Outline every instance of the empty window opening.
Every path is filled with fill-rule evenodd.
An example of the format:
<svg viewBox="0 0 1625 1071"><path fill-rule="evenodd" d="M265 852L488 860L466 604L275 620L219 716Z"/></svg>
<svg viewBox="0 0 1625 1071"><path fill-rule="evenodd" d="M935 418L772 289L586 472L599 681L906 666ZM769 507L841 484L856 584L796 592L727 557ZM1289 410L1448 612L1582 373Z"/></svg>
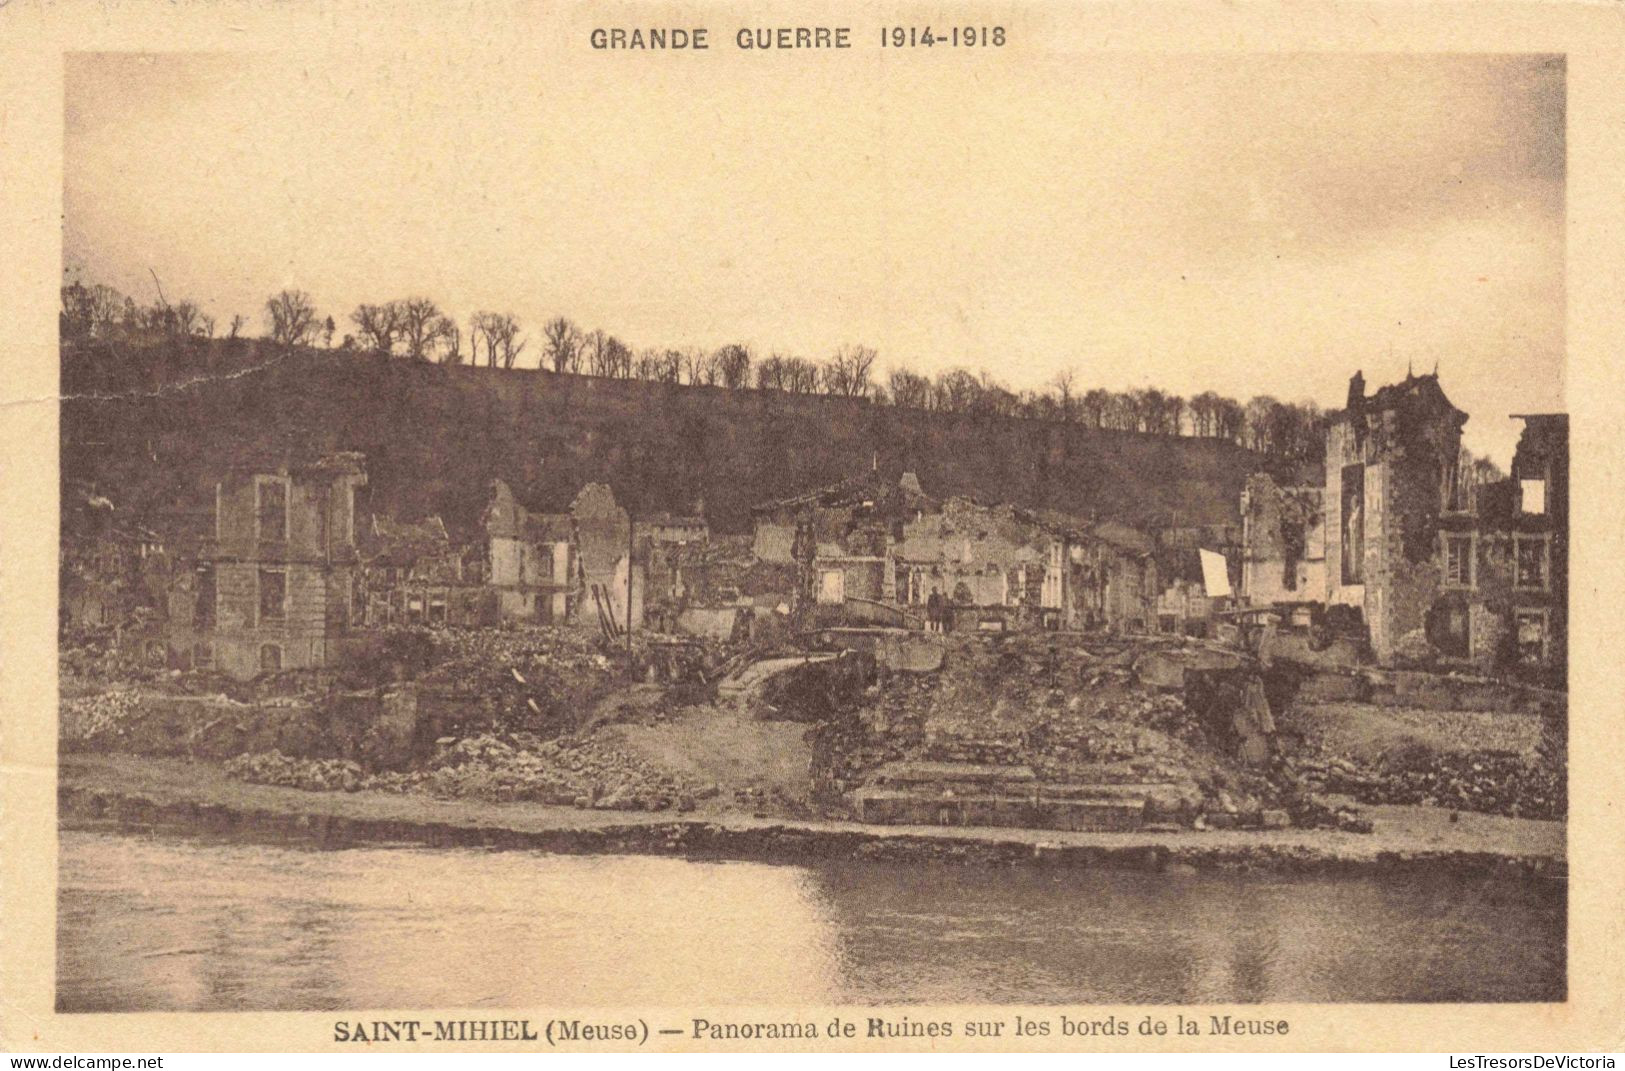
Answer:
<svg viewBox="0 0 1625 1071"><path fill-rule="evenodd" d="M1473 538L1469 535L1443 535L1444 557L1444 579L1447 586L1469 588L1474 587L1475 571L1473 557Z"/></svg>
<svg viewBox="0 0 1625 1071"><path fill-rule="evenodd" d="M817 592L817 602L823 604L837 604L845 602L844 585L844 571L837 569L822 570L819 575L819 586Z"/></svg>
<svg viewBox="0 0 1625 1071"><path fill-rule="evenodd" d="M287 541L287 486L281 478L271 477L256 481L256 527L258 539L269 541Z"/></svg>
<svg viewBox="0 0 1625 1071"><path fill-rule="evenodd" d="M259 596L259 618L261 622L279 622L285 619L287 590L285 571L272 569L261 569L258 574Z"/></svg>
<svg viewBox="0 0 1625 1071"><path fill-rule="evenodd" d="M1514 536L1514 587L1526 590L1544 590L1547 585L1548 559L1548 543L1544 537Z"/></svg>
<svg viewBox="0 0 1625 1071"><path fill-rule="evenodd" d="M196 596L193 609L193 627L200 631L212 630L215 624L217 596L214 569L208 565L198 568L196 575Z"/></svg>
<svg viewBox="0 0 1625 1071"><path fill-rule="evenodd" d="M1549 622L1547 613L1544 609L1518 610L1515 617L1517 652L1518 660L1525 664L1543 664L1548 658L1548 631Z"/></svg>

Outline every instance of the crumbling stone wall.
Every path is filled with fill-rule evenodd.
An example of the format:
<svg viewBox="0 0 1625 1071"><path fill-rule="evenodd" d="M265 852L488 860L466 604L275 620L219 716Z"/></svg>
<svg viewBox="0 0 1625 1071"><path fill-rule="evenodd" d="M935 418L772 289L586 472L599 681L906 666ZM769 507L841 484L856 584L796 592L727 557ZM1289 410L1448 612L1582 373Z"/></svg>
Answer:
<svg viewBox="0 0 1625 1071"><path fill-rule="evenodd" d="M1322 487L1281 487L1268 473L1257 473L1250 477L1242 501L1243 523L1243 591L1255 605L1326 600L1326 538Z"/></svg>
<svg viewBox="0 0 1625 1071"><path fill-rule="evenodd" d="M327 640L337 630L328 626L329 587L343 582L346 572L304 562L275 565L285 576L286 596L282 619L261 619L258 602L260 562L220 562L216 568L217 614L214 634L195 638L212 643L216 669L242 681L261 673L261 651L266 644L277 648L281 670L319 667L327 663ZM334 593L334 598L348 598L347 590ZM183 630L187 639L193 639L190 628Z"/></svg>
<svg viewBox="0 0 1625 1071"><path fill-rule="evenodd" d="M608 596L610 616L623 628L628 620L628 573L631 572L631 617L634 627L642 626L644 610L644 563L631 557L628 511L618 503L612 489L604 483L589 483L584 486L573 501L570 509L574 522L583 588L589 592L595 583ZM581 623L596 623L598 611L590 594L577 601L576 614Z"/></svg>
<svg viewBox="0 0 1625 1071"><path fill-rule="evenodd" d="M1374 655L1383 663L1394 659L1404 645L1424 636L1443 572L1439 539L1447 468L1459 458L1461 425L1467 418L1445 399L1434 377L1409 377L1401 383L1380 389L1370 400L1363 396L1363 381L1351 385L1350 407L1328 428L1325 490L1329 603L1357 604L1363 610ZM1345 479L1363 478L1359 499L1364 516L1352 531L1344 518ZM1358 578L1343 575L1344 543L1351 538L1363 539Z"/></svg>

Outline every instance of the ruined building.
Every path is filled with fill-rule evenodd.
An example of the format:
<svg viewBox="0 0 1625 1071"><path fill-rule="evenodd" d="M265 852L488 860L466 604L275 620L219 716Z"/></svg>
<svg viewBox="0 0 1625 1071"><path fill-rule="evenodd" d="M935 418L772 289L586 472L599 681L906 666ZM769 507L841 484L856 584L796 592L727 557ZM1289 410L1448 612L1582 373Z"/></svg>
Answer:
<svg viewBox="0 0 1625 1071"><path fill-rule="evenodd" d="M184 591L190 612L171 604L169 644L180 660L200 669L213 668L239 679L285 670L323 667L337 661L356 636L359 554L356 492L367 483L361 456L347 452L307 463L232 469L216 484L213 537L204 542Z"/></svg>
<svg viewBox="0 0 1625 1071"><path fill-rule="evenodd" d="M1242 528L1236 524L1166 527L1155 531L1155 554L1159 592L1155 601L1158 632L1207 637L1213 635L1224 614L1233 608L1235 592L1239 590L1242 565Z"/></svg>
<svg viewBox="0 0 1625 1071"><path fill-rule="evenodd" d="M88 489L77 487L64 490L61 511L61 541L59 609L62 627L79 630L120 629L138 616L142 608L159 603L174 563L163 538L149 528L123 520L111 500Z"/></svg>
<svg viewBox="0 0 1625 1071"><path fill-rule="evenodd" d="M1569 512L1569 434L1567 414L1523 414L1514 416L1525 423L1512 463L1510 495L1512 509L1505 536L1509 545L1513 595L1510 608L1510 641L1505 648L1521 667L1541 672L1554 683L1566 685Z"/></svg>
<svg viewBox="0 0 1625 1071"><path fill-rule="evenodd" d="M455 545L442 519L437 514L416 522L404 522L374 513L366 527L361 549L364 558L365 616L351 623L375 628L400 624L471 627L496 623L496 594L484 584L484 556L478 547Z"/></svg>
<svg viewBox="0 0 1625 1071"><path fill-rule="evenodd" d="M1322 483L1283 487L1263 473L1251 478L1243 495L1243 594L1253 606L1310 606L1362 622L1372 655L1379 664L1452 663L1486 672L1510 670L1546 680L1561 680L1566 647L1567 423L1565 415L1528 415L1509 480L1487 480L1461 449L1461 431L1469 417L1447 400L1436 375L1412 376L1367 395L1360 374L1351 380L1347 407L1329 419Z"/></svg>
<svg viewBox="0 0 1625 1071"><path fill-rule="evenodd" d="M795 598L820 623L875 623L923 626L935 598L948 627L976 629L1064 628L1145 631L1152 626L1158 586L1153 541L1138 530L1110 522L1093 522L1060 513L986 504L959 495L938 501L925 495L912 472L895 483L874 472L757 507L754 548L764 560L790 560L800 568Z"/></svg>
<svg viewBox="0 0 1625 1071"><path fill-rule="evenodd" d="M629 511L619 504L610 486L603 483L587 483L577 494L570 507L579 557L580 582L583 593L575 610L577 623L589 624L601 614L618 628L643 626L644 595L643 557L636 553L637 541Z"/></svg>
<svg viewBox="0 0 1625 1071"><path fill-rule="evenodd" d="M533 512L518 503L507 483L496 479L484 520L487 543L487 583L496 592L498 616L503 620L563 623L571 618L578 601L576 538L569 514Z"/></svg>
<svg viewBox="0 0 1625 1071"><path fill-rule="evenodd" d="M618 629L643 627L647 573L651 555L703 542L708 531L702 518L663 514L633 522L627 510L618 503L609 485L588 483L575 496L568 512L549 513L530 510L517 501L507 483L496 480L484 519L488 564L487 585L496 592L498 619L597 628L612 620ZM627 604L629 570L632 575L630 623Z"/></svg>

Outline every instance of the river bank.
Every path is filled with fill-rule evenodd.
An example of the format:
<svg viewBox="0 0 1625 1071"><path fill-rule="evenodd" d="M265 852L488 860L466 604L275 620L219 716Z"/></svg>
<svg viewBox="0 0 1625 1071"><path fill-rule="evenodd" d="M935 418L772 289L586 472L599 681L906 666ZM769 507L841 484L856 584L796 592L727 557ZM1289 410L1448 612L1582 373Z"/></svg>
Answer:
<svg viewBox="0 0 1625 1071"><path fill-rule="evenodd" d="M58 785L59 819L62 829L151 829L336 847L386 843L538 850L566 854L654 854L776 862L845 859L1145 869L1198 868L1333 872L1388 870L1479 872L1559 881L1566 877L1565 824L1406 806L1370 807L1375 832L1362 834L1316 829L1245 831L1090 833L974 827L872 826L848 822L767 818L716 812L680 817L665 813L595 811L533 803L448 800L381 792L318 792L235 781L214 764L119 754L68 754L61 759Z"/></svg>

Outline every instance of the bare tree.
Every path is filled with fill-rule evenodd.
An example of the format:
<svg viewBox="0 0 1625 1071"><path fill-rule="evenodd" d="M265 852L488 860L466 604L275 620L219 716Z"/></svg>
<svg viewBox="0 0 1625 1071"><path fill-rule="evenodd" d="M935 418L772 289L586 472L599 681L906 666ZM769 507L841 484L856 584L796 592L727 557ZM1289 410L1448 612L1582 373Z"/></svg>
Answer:
<svg viewBox="0 0 1625 1071"><path fill-rule="evenodd" d="M1216 413L1216 433L1217 437L1239 442L1243 433L1245 421L1245 412L1240 403L1233 399L1220 397Z"/></svg>
<svg viewBox="0 0 1625 1071"><path fill-rule="evenodd" d="M581 355L588 374L609 378L626 378L632 376L633 355L629 347L614 336L607 334L600 329L596 329L582 337Z"/></svg>
<svg viewBox="0 0 1625 1071"><path fill-rule="evenodd" d="M1258 452L1267 452L1271 450L1272 412L1280 403L1272 397L1260 395L1253 398L1247 402L1244 411L1245 445Z"/></svg>
<svg viewBox="0 0 1625 1071"><path fill-rule="evenodd" d="M511 369L527 343L519 338L520 322L510 314L482 311L475 313L471 320L471 336L472 359L476 364L482 342L485 348L488 365L493 368L499 367Z"/></svg>
<svg viewBox="0 0 1625 1071"><path fill-rule="evenodd" d="M759 363L756 372L756 383L758 388L769 390L788 390L788 374L786 366L787 358L775 353Z"/></svg>
<svg viewBox="0 0 1625 1071"><path fill-rule="evenodd" d="M561 373L574 373L580 370L583 336L575 324L567 318L560 316L548 321L543 327L544 349L544 360L552 366L553 371Z"/></svg>
<svg viewBox="0 0 1625 1071"><path fill-rule="evenodd" d="M298 289L285 289L268 299L266 306L266 317L271 340L277 344L290 346L307 344L313 338L316 324L316 310L309 294Z"/></svg>
<svg viewBox="0 0 1625 1071"><path fill-rule="evenodd" d="M1075 375L1072 369L1063 369L1054 376L1051 381L1059 417L1062 421L1071 421L1074 417L1074 393Z"/></svg>
<svg viewBox="0 0 1625 1071"><path fill-rule="evenodd" d="M891 371L888 377L888 385L892 404L900 407L924 409L929 405L931 396L931 385L928 378L904 368L896 368Z"/></svg>
<svg viewBox="0 0 1625 1071"><path fill-rule="evenodd" d="M513 368L518 357L525 348L526 342L519 338L519 323L513 316L504 316L498 338L501 366L505 369Z"/></svg>
<svg viewBox="0 0 1625 1071"><path fill-rule="evenodd" d="M932 387L933 409L951 412L968 412L974 407L982 389L980 379L963 369L955 369L938 375Z"/></svg>
<svg viewBox="0 0 1625 1071"><path fill-rule="evenodd" d="M60 321L63 337L76 338L90 336L105 337L117 326L125 304L125 296L113 288L99 284L87 287L77 282L61 289L62 310Z"/></svg>
<svg viewBox="0 0 1625 1071"><path fill-rule="evenodd" d="M241 331L247 324L246 318L240 314L234 314L229 325L229 338L234 340L239 337Z"/></svg>
<svg viewBox="0 0 1625 1071"><path fill-rule="evenodd" d="M697 347L690 347L680 351L684 378L691 385L714 385L717 374L713 354Z"/></svg>
<svg viewBox="0 0 1625 1071"><path fill-rule="evenodd" d="M495 368L497 364L495 343L488 328L492 320L497 314L486 311L478 311L470 316L469 328L470 362L476 366L480 363L482 343L484 347L487 366Z"/></svg>
<svg viewBox="0 0 1625 1071"><path fill-rule="evenodd" d="M408 357L417 360L430 360L440 339L442 326L446 319L433 301L424 297L410 297L394 303L398 310L400 336Z"/></svg>
<svg viewBox="0 0 1625 1071"><path fill-rule="evenodd" d="M820 368L813 360L794 356L785 359L786 375L786 388L793 393L817 393L821 379Z"/></svg>
<svg viewBox="0 0 1625 1071"><path fill-rule="evenodd" d="M332 342L337 326L332 316L330 314L325 320L322 326L323 345L328 348L332 348Z"/></svg>
<svg viewBox="0 0 1625 1071"><path fill-rule="evenodd" d="M1193 434L1198 437L1213 437L1216 433L1217 415L1220 398L1213 391L1206 391L1192 397L1188 402Z"/></svg>
<svg viewBox="0 0 1625 1071"><path fill-rule="evenodd" d="M1104 420L1105 426L1124 431L1136 431L1139 426L1139 409L1133 393L1129 391L1107 393L1108 401Z"/></svg>
<svg viewBox="0 0 1625 1071"><path fill-rule="evenodd" d="M658 381L661 376L662 359L660 350L652 348L646 348L641 350L636 354L632 365L634 378L646 381Z"/></svg>
<svg viewBox="0 0 1625 1071"><path fill-rule="evenodd" d="M1014 416L1019 412L1020 400L1018 396L993 378L990 373L983 371L978 378L979 391L971 408L973 412L989 415L1002 416Z"/></svg>
<svg viewBox="0 0 1625 1071"><path fill-rule="evenodd" d="M188 337L199 333L201 311L193 301L183 300L174 305L171 309L169 318L172 334Z"/></svg>
<svg viewBox="0 0 1625 1071"><path fill-rule="evenodd" d="M433 326L433 333L440 343L440 363L455 365L461 363L462 355L462 332L455 320L445 316L440 316Z"/></svg>
<svg viewBox="0 0 1625 1071"><path fill-rule="evenodd" d="M583 336L582 352L586 370L589 375L607 377L612 374L608 369L608 350L609 336L601 329L594 329Z"/></svg>
<svg viewBox="0 0 1625 1071"><path fill-rule="evenodd" d="M842 345L822 369L822 377L825 391L830 394L848 397L864 397L868 395L871 385L870 379L877 354L874 348L858 345Z"/></svg>
<svg viewBox="0 0 1625 1071"><path fill-rule="evenodd" d="M400 331L400 309L396 302L386 302L382 304L362 304L353 311L350 318L357 328L362 342L380 354L391 354Z"/></svg>
<svg viewBox="0 0 1625 1071"><path fill-rule="evenodd" d="M739 389L749 385L752 359L749 349L742 344L728 344L718 349L714 355L714 362L721 384L729 389Z"/></svg>
<svg viewBox="0 0 1625 1071"><path fill-rule="evenodd" d="M1102 428L1106 426L1107 414L1110 407L1110 393L1100 388L1094 388L1085 393L1079 400L1078 406L1082 420L1088 426L1095 428Z"/></svg>
<svg viewBox="0 0 1625 1071"><path fill-rule="evenodd" d="M630 347L615 336L610 336L606 344L606 366L608 375L620 378L632 378L634 356Z"/></svg>
<svg viewBox="0 0 1625 1071"><path fill-rule="evenodd" d="M1059 395L1048 391L1021 391L1018 397L1017 414L1027 419L1050 421L1058 421L1063 419Z"/></svg>
<svg viewBox="0 0 1625 1071"><path fill-rule="evenodd" d="M1179 436L1184 434L1184 416L1187 409L1187 402L1182 396L1170 392L1165 395L1164 401L1166 416L1166 429L1168 434Z"/></svg>
<svg viewBox="0 0 1625 1071"><path fill-rule="evenodd" d="M683 366L683 354L680 350L669 348L659 353L656 368L656 379L660 382L675 384L680 383Z"/></svg>
<svg viewBox="0 0 1625 1071"><path fill-rule="evenodd" d="M215 316L208 314L202 314L199 319L198 334L203 337L212 340L215 336L217 328L217 322Z"/></svg>

